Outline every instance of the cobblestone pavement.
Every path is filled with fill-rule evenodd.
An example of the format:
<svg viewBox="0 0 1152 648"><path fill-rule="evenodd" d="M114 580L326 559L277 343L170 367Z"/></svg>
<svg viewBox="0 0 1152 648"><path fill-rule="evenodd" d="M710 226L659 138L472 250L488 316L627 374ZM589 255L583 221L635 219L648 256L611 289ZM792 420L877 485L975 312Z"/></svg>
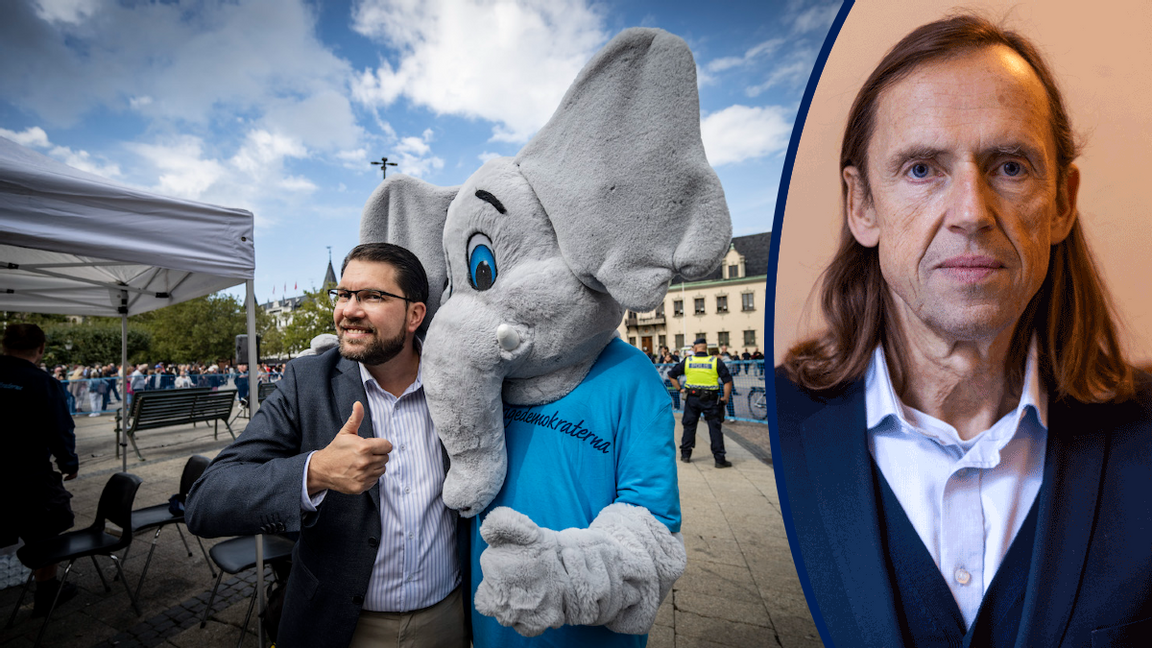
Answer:
<svg viewBox="0 0 1152 648"><path fill-rule="evenodd" d="M654 648L778 646L804 648L821 645L801 592L781 520L765 424L725 422L729 458L735 465L732 469L716 470L706 452L689 464L677 463L684 522L682 530L689 557L688 568L661 608L647 645ZM236 645L255 581L253 572L223 579L206 626L200 629L200 619L215 580L193 538L185 533L193 553L190 557L171 526L162 531L140 595L141 617L133 612L123 585L112 580L115 570L105 558L99 564L112 590L105 593L91 561L77 561L68 580L80 587L80 594L56 611L43 640L45 646L85 648L137 647L198 648ZM200 424L143 432L137 440L147 461L129 457L128 470L144 479L135 503L136 508L162 503L177 490L183 464L192 453L213 456L232 439L222 425L216 437L211 426ZM75 529L91 524L100 492L109 475L120 470L111 417L76 417L80 476L66 485L74 495ZM32 595L29 591L13 627L0 629L0 648L32 646L43 620L30 618ZM153 533L138 534L124 566L129 584L135 589ZM21 584L0 590L0 613L6 621L20 594ZM245 644L256 645L253 621ZM241 418L232 425L238 434L247 421ZM204 540L209 549L217 540Z"/></svg>

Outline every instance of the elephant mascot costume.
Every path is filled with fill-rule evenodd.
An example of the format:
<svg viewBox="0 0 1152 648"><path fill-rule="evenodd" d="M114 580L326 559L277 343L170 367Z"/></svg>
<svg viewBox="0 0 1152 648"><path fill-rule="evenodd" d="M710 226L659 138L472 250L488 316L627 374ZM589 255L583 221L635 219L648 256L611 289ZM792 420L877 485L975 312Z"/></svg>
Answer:
<svg viewBox="0 0 1152 648"><path fill-rule="evenodd" d="M731 224L721 184L705 157L700 132L695 63L684 40L660 30L636 28L623 31L587 63L550 120L515 158L490 159L460 187L442 188L400 174L384 181L366 204L361 225L360 242L391 242L412 250L423 262L431 284L422 372L430 413L451 462L443 490L444 502L463 516L461 531L470 535L474 644L479 648L522 644L599 646L644 645L660 604L684 569L671 401L650 359L616 335L624 310L649 311L661 304L673 276L700 277L717 267L730 244Z"/></svg>

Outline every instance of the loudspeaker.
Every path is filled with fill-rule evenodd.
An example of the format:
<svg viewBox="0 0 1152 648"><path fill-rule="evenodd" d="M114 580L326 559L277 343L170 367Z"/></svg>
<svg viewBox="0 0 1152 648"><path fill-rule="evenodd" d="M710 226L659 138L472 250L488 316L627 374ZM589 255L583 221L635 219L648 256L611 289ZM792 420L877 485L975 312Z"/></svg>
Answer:
<svg viewBox="0 0 1152 648"><path fill-rule="evenodd" d="M235 365L244 364L249 364L248 355L248 343L246 334L235 335ZM257 334L257 362L259 362L261 336Z"/></svg>

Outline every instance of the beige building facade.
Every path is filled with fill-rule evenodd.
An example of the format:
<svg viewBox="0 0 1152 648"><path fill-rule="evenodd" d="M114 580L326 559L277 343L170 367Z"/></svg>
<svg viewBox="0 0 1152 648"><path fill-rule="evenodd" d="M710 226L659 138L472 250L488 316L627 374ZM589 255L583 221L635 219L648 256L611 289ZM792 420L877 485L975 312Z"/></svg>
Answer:
<svg viewBox="0 0 1152 648"><path fill-rule="evenodd" d="M689 345L698 337L707 338L710 349L716 350L724 344L733 355L764 350L767 265L770 233L734 238L721 266L702 280L685 282L679 276L674 279L662 304L653 311L645 313L627 312L618 330L622 339L650 354L657 353L662 345L678 351Z"/></svg>

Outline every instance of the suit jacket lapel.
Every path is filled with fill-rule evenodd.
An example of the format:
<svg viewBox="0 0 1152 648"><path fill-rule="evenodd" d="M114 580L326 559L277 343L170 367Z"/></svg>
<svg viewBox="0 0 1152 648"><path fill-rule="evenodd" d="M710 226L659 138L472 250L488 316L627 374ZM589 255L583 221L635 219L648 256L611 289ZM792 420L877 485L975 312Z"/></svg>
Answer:
<svg viewBox="0 0 1152 648"><path fill-rule="evenodd" d="M880 530L880 517L871 456L867 446L864 389L861 380L843 397L831 402L804 422L802 437L807 469L811 476L812 491L809 505L814 501L820 512L832 555L856 624L861 645L893 647L902 645L893 587L888 574Z"/></svg>
<svg viewBox="0 0 1152 648"><path fill-rule="evenodd" d="M343 426L353 412L353 405L356 401L360 401L364 409L364 417L359 428L358 435L364 438L374 438L374 431L372 417L366 393L357 362L342 357L336 365L337 373L333 380L332 386L333 396L340 418L338 425ZM368 492L377 510L380 506L380 489L378 481Z"/></svg>
<svg viewBox="0 0 1152 648"><path fill-rule="evenodd" d="M1050 407L1048 420L1050 424L1045 459L1043 485L1038 495L1039 503L1036 537L1016 647L1023 648L1034 646L1058 646L1064 635L1082 579L1098 506L1107 439L1107 432L1099 421L1092 421L1088 407L1081 404L1064 405L1057 403Z"/></svg>

